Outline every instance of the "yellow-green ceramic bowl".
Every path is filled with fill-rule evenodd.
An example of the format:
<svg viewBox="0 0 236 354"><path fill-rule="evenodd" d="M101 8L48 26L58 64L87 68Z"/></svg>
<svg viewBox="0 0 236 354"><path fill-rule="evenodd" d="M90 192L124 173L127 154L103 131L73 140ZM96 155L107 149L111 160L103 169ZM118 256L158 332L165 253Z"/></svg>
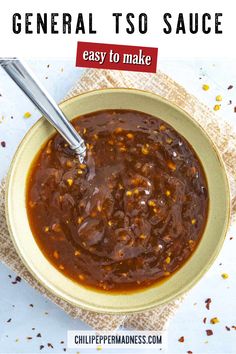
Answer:
<svg viewBox="0 0 236 354"><path fill-rule="evenodd" d="M101 292L84 287L66 277L49 263L40 250L32 234L27 217L26 206L26 180L31 164L40 148L54 132L54 128L42 117L28 132L21 143L14 157L8 176L6 204L6 210L9 230L16 249L23 262L36 279L54 294L73 304L85 309L109 313L128 313L150 309L173 299L190 289L204 274L214 261L223 243L227 229L230 211L230 200L229 189L225 169L221 159L211 140L193 119L185 112L161 97L151 93L130 89L106 89L91 92L77 96L62 103L61 107L67 117L71 119L83 114L108 109L122 109L137 110L161 118L172 126L189 141L200 159L204 168L207 178L210 202L208 219L203 236L195 252L182 268L166 281L159 284L138 292L117 294Z"/></svg>

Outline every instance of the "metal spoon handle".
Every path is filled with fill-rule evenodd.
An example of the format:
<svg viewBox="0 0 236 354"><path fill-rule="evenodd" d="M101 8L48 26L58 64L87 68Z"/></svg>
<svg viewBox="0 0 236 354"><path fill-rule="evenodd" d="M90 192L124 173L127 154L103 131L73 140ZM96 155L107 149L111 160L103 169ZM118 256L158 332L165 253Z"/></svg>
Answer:
<svg viewBox="0 0 236 354"><path fill-rule="evenodd" d="M8 74L13 80L33 103L41 112L49 122L53 125L69 144L72 149L79 155L80 161L83 161L86 153L86 147L84 141L72 125L67 119L54 100L48 93L45 89L29 70L29 69L25 67L20 60L13 58L8 59L0 59L0 64Z"/></svg>

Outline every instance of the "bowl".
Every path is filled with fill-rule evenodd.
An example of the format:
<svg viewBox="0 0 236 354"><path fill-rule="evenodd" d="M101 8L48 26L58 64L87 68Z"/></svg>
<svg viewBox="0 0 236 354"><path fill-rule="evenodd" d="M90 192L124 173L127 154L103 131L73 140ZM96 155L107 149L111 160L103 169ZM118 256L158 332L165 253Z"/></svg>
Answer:
<svg viewBox="0 0 236 354"><path fill-rule="evenodd" d="M179 296L191 288L205 273L213 263L222 246L229 222L230 208L230 198L228 182L224 166L220 156L212 142L205 132L188 114L178 107L157 95L147 92L131 89L106 89L88 92L72 98L59 105L67 117L71 119L84 114L107 109L122 109L137 110L160 118L170 124L191 144L198 156L204 168L208 184L209 198L209 213L204 233L196 250L186 263L173 275L165 281L142 290L118 294L98 291L79 285L59 272L45 257L39 248L32 234L27 217L26 204L26 184L28 172L32 162L41 147L56 130L42 117L28 132L23 139L13 159L8 175L6 201L6 213L9 230L15 247L24 264L32 274L43 286L56 295L72 304L87 310L109 313L132 313L149 309L167 302Z"/></svg>

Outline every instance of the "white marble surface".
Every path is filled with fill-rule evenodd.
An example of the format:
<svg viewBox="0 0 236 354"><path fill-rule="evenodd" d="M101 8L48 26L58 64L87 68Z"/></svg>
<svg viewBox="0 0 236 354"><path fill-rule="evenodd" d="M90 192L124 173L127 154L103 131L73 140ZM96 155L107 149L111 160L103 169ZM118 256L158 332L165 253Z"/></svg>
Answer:
<svg viewBox="0 0 236 354"><path fill-rule="evenodd" d="M231 326L236 325L236 259L235 255L236 247L236 230L234 226L228 234L221 252L215 263L204 277L187 295L183 303L176 314L171 320L168 329L168 348L165 354L176 353L185 353L189 350L195 353L236 353L236 332ZM11 283L16 275L5 266L0 264L0 353L64 353L63 349L67 345L59 342L64 341L66 344L66 333L68 329L84 329L89 327L78 320L73 320L57 307L34 290L23 281L15 285ZM236 61L224 60L220 61L214 60L206 61L202 60L194 61L159 61L159 69L167 73L211 108L215 105L215 96L220 93L223 97L222 109L216 113L233 123L236 129L236 114L233 109L236 104ZM15 150L22 137L32 124L39 118L40 114L19 91L2 70L0 70L0 137L0 142L5 141L6 147L0 146L0 178L4 177ZM61 100L68 90L79 77L82 71L74 67L74 61L48 61L29 61L30 65L57 101ZM205 301L208 297L212 299L210 310L205 309ZM214 325L210 324L210 319L215 316L219 318L220 322ZM210 84L210 90L206 92L202 90L202 83ZM32 112L32 117L26 120L23 116L26 111ZM205 329L212 329L214 333L211 337L206 335ZM103 349L102 353L117 353L121 351ZM97 352L95 350L80 350L80 354ZM138 350L122 350L126 354L139 352ZM229 274L229 278L224 280L220 275L225 272ZM185 339L184 344L177 341L182 335ZM140 353L148 353L151 351L141 349ZM48 348L47 343L52 343L54 348ZM40 352L39 348L40 344L45 346ZM232 84L234 88L230 90L226 89ZM203 317L207 317L206 324L203 323ZM225 330L225 326L230 327L230 331ZM232 105L228 105L229 100L233 101ZM42 337L37 337L37 333L41 333ZM46 64L50 64L49 69Z"/></svg>

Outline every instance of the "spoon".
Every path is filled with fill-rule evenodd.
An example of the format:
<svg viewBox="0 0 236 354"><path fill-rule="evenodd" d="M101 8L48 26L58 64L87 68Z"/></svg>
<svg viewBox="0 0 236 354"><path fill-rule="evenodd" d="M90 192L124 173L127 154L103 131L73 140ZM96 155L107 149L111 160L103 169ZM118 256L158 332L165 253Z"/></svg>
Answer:
<svg viewBox="0 0 236 354"><path fill-rule="evenodd" d="M86 155L86 147L84 141L72 125L67 119L64 114L53 99L46 90L23 63L19 59L15 58L8 58L6 59L0 59L0 65L33 103L40 111L45 117L63 137L67 142L72 150L75 152L78 157L82 164Z"/></svg>

